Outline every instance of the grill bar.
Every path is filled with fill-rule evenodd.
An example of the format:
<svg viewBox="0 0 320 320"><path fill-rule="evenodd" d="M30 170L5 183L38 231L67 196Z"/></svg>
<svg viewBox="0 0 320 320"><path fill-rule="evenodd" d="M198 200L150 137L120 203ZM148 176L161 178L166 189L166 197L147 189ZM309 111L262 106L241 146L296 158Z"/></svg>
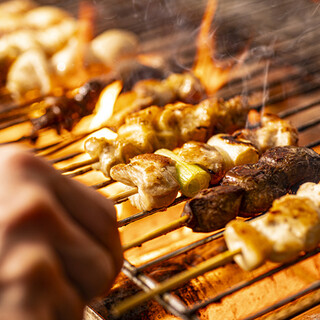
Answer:
<svg viewBox="0 0 320 320"><path fill-rule="evenodd" d="M166 208L159 209L155 209L148 211L143 211L141 212L124 219L118 221L118 227L122 227L131 223L137 221L141 219L149 216L157 212L164 211L169 207L175 206L176 205L186 200L187 198L184 196L180 196L175 199L175 200L171 205Z"/></svg>
<svg viewBox="0 0 320 320"><path fill-rule="evenodd" d="M185 320L195 320L199 318L193 314L190 318L189 313L187 308L181 300L169 293L166 293L162 295L155 298L158 302L173 314ZM157 283L151 278L143 274L139 274L136 272L136 268L127 261L125 261L122 271L136 284L141 288L147 291L156 287Z"/></svg>
<svg viewBox="0 0 320 320"><path fill-rule="evenodd" d="M189 311L191 315L196 312L200 309L204 308L210 304L221 301L223 298L251 285L252 284L268 277L270 277L277 273L294 265L311 257L312 257L320 252L320 247L304 255L292 262L281 265L269 271L254 278L237 285L230 289L220 294L201 303L195 304ZM261 315L268 313L264 311L258 314ZM259 317L257 313L252 319Z"/></svg>
<svg viewBox="0 0 320 320"><path fill-rule="evenodd" d="M55 160L51 160L52 165L53 164L56 164L63 161L69 160L73 158L83 154L83 152L74 152L76 153L72 153L69 155L54 159Z"/></svg>
<svg viewBox="0 0 320 320"><path fill-rule="evenodd" d="M275 314L270 317L264 319L275 319L273 320L287 319L293 316L298 315L305 311L311 307L316 306L320 301L320 281L317 281L304 290L301 291L296 294L284 299L268 308L267 308L256 314L252 316L245 318L245 320L253 320L260 316L262 316L281 307L286 305L291 302L308 294L311 292L316 291L314 296L311 296L308 300L298 304L290 307Z"/></svg>

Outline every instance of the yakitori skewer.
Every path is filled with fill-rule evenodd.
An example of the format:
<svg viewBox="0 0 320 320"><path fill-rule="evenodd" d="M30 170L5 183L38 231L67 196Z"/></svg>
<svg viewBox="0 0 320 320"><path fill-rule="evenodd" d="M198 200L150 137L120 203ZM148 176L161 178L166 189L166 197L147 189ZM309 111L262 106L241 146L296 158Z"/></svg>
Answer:
<svg viewBox="0 0 320 320"><path fill-rule="evenodd" d="M153 106L127 116L125 124L120 127L117 132L118 134L116 139L96 138L89 138L85 144L85 148L91 157L99 157L99 163L94 167L109 177L110 169L115 165L121 163L126 163L133 157L140 154L153 152L161 148L173 149L180 146L184 143L191 140L204 142L216 132L225 132L229 133L245 126L248 112L248 108L241 97L236 97L227 101L212 99L204 100L197 105L191 105L182 103L178 103L161 107Z"/></svg>
<svg viewBox="0 0 320 320"><path fill-rule="evenodd" d="M210 232L218 230L224 227L230 221L239 215L247 217L254 216L268 209L274 200L282 196L293 189L298 185L306 181L318 182L320 178L320 155L313 150L303 147L288 146L272 148L265 153L256 164L242 165L228 171L225 177L222 181L222 185L201 191L197 196L187 202L183 210L181 218L140 237L133 242L124 246L126 250L139 245L156 237L183 226L189 227L196 232Z"/></svg>
<svg viewBox="0 0 320 320"><path fill-rule="evenodd" d="M119 164L112 167L110 173L111 177L115 180L138 189L138 194L128 198L132 204L141 210L148 210L169 205L173 200L179 191L187 197L193 197L201 190L211 185L217 184L224 176L226 172L235 166L245 164L258 162L259 154L272 147L282 145L296 145L298 140L297 130L288 122L273 115L263 115L261 127L253 129L244 129L236 132L232 135L222 134L214 135L205 143L192 141L186 143L180 148L171 151L164 149L156 150L155 155L149 154L138 155L132 158L128 164ZM174 162L165 159L159 155L171 158Z"/></svg>
<svg viewBox="0 0 320 320"><path fill-rule="evenodd" d="M122 124L123 125L127 116L133 113L153 105L162 106L179 101L190 104L195 104L206 98L205 88L197 77L190 72L183 73L174 73L163 79L152 79L140 80L133 86L132 91L121 94L115 106L115 111L111 118L107 121L107 126L116 132ZM121 101L127 99L132 102L122 106Z"/></svg>
<svg viewBox="0 0 320 320"><path fill-rule="evenodd" d="M52 128L56 130L59 134L64 130L71 131L76 124L84 117L92 113L102 91L106 85L103 81L97 80L93 80L88 82L76 90L78 91L72 97L60 96L47 96L42 102L39 108L44 110L44 114L36 118L29 117L22 120L18 119L13 122L10 122L1 126L2 129L28 121L32 123L32 129L30 135L23 137L25 141L27 139L34 141L36 141L41 130Z"/></svg>
<svg viewBox="0 0 320 320"><path fill-rule="evenodd" d="M268 260L280 263L284 263L297 258L302 251L309 251L317 247L320 241L320 185L312 183L305 183L299 189L296 195L286 195L274 201L270 210L264 215L256 219L246 222L242 220L233 220L226 227L224 235L227 246L229 250L214 257L161 283L155 288L147 292L143 292L134 296L114 307L113 314L118 316L155 296L176 288L188 281L196 277L225 264L233 260L244 270L252 270L257 268Z"/></svg>

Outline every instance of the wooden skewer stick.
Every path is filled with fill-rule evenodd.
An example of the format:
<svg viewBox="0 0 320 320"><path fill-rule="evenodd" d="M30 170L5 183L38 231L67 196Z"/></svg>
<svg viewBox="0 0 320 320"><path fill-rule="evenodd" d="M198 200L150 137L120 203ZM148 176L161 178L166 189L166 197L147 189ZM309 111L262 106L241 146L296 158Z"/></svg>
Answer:
<svg viewBox="0 0 320 320"><path fill-rule="evenodd" d="M183 272L173 277L168 279L160 284L155 288L147 292L141 292L119 304L113 308L112 312L114 316L118 317L127 311L149 300L157 295L162 294L166 292L174 289L180 286L186 282L213 269L226 264L232 261L233 257L241 253L241 249L233 251L226 251L206 261L201 263L197 266Z"/></svg>
<svg viewBox="0 0 320 320"><path fill-rule="evenodd" d="M108 199L110 199L115 202L118 202L126 200L128 197L133 195L137 193L138 193L138 188L134 187L130 189L122 192L113 196L108 197Z"/></svg>
<svg viewBox="0 0 320 320"><path fill-rule="evenodd" d="M168 224L157 229L138 238L130 243L123 245L123 251L125 251L137 246L138 246L145 242L153 239L161 235L163 235L178 228L183 226L188 219L191 218L187 215L185 215L172 222L168 223Z"/></svg>
<svg viewBox="0 0 320 320"><path fill-rule="evenodd" d="M84 160L84 161L72 164L68 166L61 169L59 170L64 173L65 173L73 171L77 169L79 169L86 166L91 165L97 162L98 160L97 158L93 158L93 159Z"/></svg>

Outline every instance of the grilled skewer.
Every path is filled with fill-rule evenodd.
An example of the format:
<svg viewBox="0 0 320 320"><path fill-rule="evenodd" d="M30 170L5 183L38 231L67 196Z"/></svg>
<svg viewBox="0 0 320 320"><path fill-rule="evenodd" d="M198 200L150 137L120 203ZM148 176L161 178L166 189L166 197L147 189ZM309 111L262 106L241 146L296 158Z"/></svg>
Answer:
<svg viewBox="0 0 320 320"><path fill-rule="evenodd" d="M312 150L304 147L287 146L285 147L276 147L269 150L264 154L256 164L239 166L227 172L226 176L222 181L222 185L207 189L202 191L185 205L180 219L170 223L173 227L164 226L150 233L145 235L131 243L124 246L124 250L140 245L145 242L175 229L184 226L191 228L195 232L211 232L223 228L226 224L237 216L253 216L270 208L274 200L295 189L299 185L307 181L318 182L320 178L320 155ZM238 169L245 169L245 175L232 179L232 185L227 185L230 181L228 177L229 172ZM261 169L261 173L257 175L254 174ZM250 177L250 169L254 175Z"/></svg>
<svg viewBox="0 0 320 320"><path fill-rule="evenodd" d="M286 195L274 201L270 210L263 216L249 222L245 222L240 220L233 220L227 226L225 232L225 239L229 251L224 252L208 260L165 281L150 291L140 293L130 298L117 306L113 309L113 313L118 316L132 308L148 300L157 295L173 289L194 278L218 267L230 262L234 259L237 264L244 270L252 270L259 267L268 260L283 263L297 258L302 251L310 251L318 246L320 241L320 185L312 183L304 183L299 189L296 195Z"/></svg>
<svg viewBox="0 0 320 320"><path fill-rule="evenodd" d="M134 100L131 104L127 105L119 110L117 110L117 102L115 106L115 113L108 121L108 127L115 131L119 129L120 126L124 124L126 117L130 114L146 108L153 105L162 106L179 101L190 104L194 104L198 103L206 97L205 89L198 78L196 78L191 72L186 72L181 74L175 73L164 79L163 80L153 79L140 80L134 85L131 92L123 94L124 96L130 94L134 96ZM121 94L118 101L121 101L122 96Z"/></svg>
<svg viewBox="0 0 320 320"><path fill-rule="evenodd" d="M88 139L85 144L85 148L92 158L99 157L100 161L94 168L100 170L108 177L111 169L114 165L121 163L128 163L131 158L139 154L146 153L151 153L161 148L173 149L180 146L184 143L191 140L200 141L206 141L215 132L232 132L244 126L246 121L248 110L239 96L228 101L224 101L215 99L208 99L203 101L197 105L191 105L179 103L172 105L168 105L164 108L153 106L140 111L131 115L126 118L126 123L119 128L117 138L113 140L92 138Z"/></svg>
<svg viewBox="0 0 320 320"><path fill-rule="evenodd" d="M311 149L303 147L290 146L273 148L265 152L256 164L249 164L236 167L228 171L222 181L222 185L201 192L186 204L183 213L189 215L190 219L187 224L191 228L195 231L200 232L210 232L224 227L227 222L230 221L230 217L239 215L246 217L253 216L268 209L274 200L295 189L299 185L307 181L318 182L320 178L320 155ZM234 199L233 206L228 206L229 200ZM221 201L227 205L221 206Z"/></svg>
<svg viewBox="0 0 320 320"><path fill-rule="evenodd" d="M209 181L202 183L202 179L207 180L202 174L202 178L195 176L200 174L200 170L203 169L211 175L210 184L216 184L222 179L226 172L235 166L244 164L257 162L259 158L259 149L254 146L250 141L239 138L241 132L237 132L233 135L219 134L212 137L205 143L192 141L186 143L180 148L175 149L174 153L167 151L159 150L155 153L171 157L176 161L177 173L175 178L179 183L182 194L188 197L192 197L202 189L208 187ZM168 206L170 202L165 203L154 200L153 197L161 197L169 199L169 195L170 191L163 188L159 189L159 185L163 175L162 166L157 168L147 162L151 154L137 156L131 159L129 164L119 164L112 167L110 174L113 179L130 186L137 187L138 194L129 198L132 204L142 210L149 210L163 206ZM244 129L248 137L253 140L262 151L275 146L284 145L297 145L297 131L291 124L274 115L267 114L262 116L261 127L249 130ZM184 170L188 170L188 165L198 165L200 168L191 172ZM178 165L182 159L186 163L182 170ZM196 183L195 188L187 189L191 185ZM264 142L256 143L259 140ZM187 185L187 179L190 179Z"/></svg>
<svg viewBox="0 0 320 320"><path fill-rule="evenodd" d="M78 89L77 93L73 98L68 98L64 96L58 97L51 97L45 98L45 105L46 103L45 113L41 116L37 118L31 118L30 120L32 124L32 131L29 138L33 141L37 140L40 130L44 129L53 128L60 134L62 130L71 131L74 126L79 122L81 118L92 113L98 100L100 94L105 87L105 83L100 81L93 80L86 83Z"/></svg>

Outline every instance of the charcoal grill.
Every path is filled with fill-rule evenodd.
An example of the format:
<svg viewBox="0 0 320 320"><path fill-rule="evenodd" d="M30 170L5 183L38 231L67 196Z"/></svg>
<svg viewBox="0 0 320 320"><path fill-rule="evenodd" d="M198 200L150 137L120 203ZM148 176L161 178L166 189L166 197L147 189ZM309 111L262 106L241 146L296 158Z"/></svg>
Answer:
<svg viewBox="0 0 320 320"><path fill-rule="evenodd" d="M320 36L320 4L316 1L271 1L267 2L247 0L240 3L228 0L219 5L213 27L216 31L218 60L230 63L239 62L227 84L216 95L226 98L239 94L246 96L252 109L269 111L291 121L299 130L300 144L320 151L320 47L317 41ZM280 266L269 263L253 272L242 272L233 262L194 279L174 291L167 292L123 315L121 319L284 319L296 317L302 319L320 319L320 267L320 248L302 255L294 261ZM92 303L86 310L85 319L98 320L114 318L110 312L114 305L141 290L148 291L156 287L158 283L225 250L225 246L222 239L223 231L207 234L193 234L183 227L127 252L123 268L114 287L108 295ZM180 70L190 68L195 57L195 39L206 1L144 1L140 3L121 0L95 3L107 16L100 15L96 25L96 32L115 26L130 29L140 35L143 42L142 52L160 54L171 67ZM81 181L99 190L107 196L113 193L114 183L91 169L91 160L83 160L80 146L87 134L80 134L32 147L34 151L46 157L68 176ZM119 219L118 224L125 240L136 237L137 230L148 231L174 219L181 211L181 203L186 199L179 197L167 210L140 212ZM77 8L74 1L59 2L53 1L55 5L60 5L75 13ZM161 7L161 15L154 12ZM134 15L129 14L133 7Z"/></svg>

